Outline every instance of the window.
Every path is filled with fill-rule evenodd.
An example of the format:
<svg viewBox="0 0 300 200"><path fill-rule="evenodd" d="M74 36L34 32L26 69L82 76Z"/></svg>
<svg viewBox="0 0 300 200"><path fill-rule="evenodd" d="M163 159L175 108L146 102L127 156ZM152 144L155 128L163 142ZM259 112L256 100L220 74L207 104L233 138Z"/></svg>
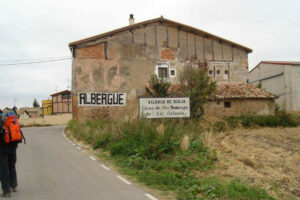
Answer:
<svg viewBox="0 0 300 200"><path fill-rule="evenodd" d="M71 94L67 94L69 93L65 94L62 94L62 99L70 99L71 98Z"/></svg>
<svg viewBox="0 0 300 200"><path fill-rule="evenodd" d="M175 77L176 75L176 70L175 69L171 69L170 72L170 76Z"/></svg>
<svg viewBox="0 0 300 200"><path fill-rule="evenodd" d="M155 73L159 79L163 79L162 80L167 82L171 80L169 79L171 75L170 64L167 62L163 62L159 61L159 63L158 61L155 69ZM174 69L173 69L174 71L176 70ZM175 73L176 75L176 72Z"/></svg>
<svg viewBox="0 0 300 200"><path fill-rule="evenodd" d="M231 106L231 102L229 101L225 101L224 104L225 109L226 108L230 108Z"/></svg>
<svg viewBox="0 0 300 200"><path fill-rule="evenodd" d="M225 74L227 75L228 74L228 70L225 70L224 73Z"/></svg>
<svg viewBox="0 0 300 200"><path fill-rule="evenodd" d="M162 67L158 67L158 77L161 78L165 78L163 79L168 78L168 68Z"/></svg>
<svg viewBox="0 0 300 200"><path fill-rule="evenodd" d="M220 70L217 70L217 74L220 74Z"/></svg>
<svg viewBox="0 0 300 200"><path fill-rule="evenodd" d="M213 74L213 70L209 70L209 75L212 75Z"/></svg>

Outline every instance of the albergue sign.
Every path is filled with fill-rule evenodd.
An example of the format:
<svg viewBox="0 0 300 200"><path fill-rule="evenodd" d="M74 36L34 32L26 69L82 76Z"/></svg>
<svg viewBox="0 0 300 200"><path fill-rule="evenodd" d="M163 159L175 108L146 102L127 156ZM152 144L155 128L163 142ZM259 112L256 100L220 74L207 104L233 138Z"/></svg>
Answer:
<svg viewBox="0 0 300 200"><path fill-rule="evenodd" d="M78 105L81 106L125 106L126 104L126 93L78 93Z"/></svg>
<svg viewBox="0 0 300 200"><path fill-rule="evenodd" d="M181 98L140 98L139 101L139 113L140 117L151 118L179 118L190 117L190 101L188 97L185 97Z"/></svg>

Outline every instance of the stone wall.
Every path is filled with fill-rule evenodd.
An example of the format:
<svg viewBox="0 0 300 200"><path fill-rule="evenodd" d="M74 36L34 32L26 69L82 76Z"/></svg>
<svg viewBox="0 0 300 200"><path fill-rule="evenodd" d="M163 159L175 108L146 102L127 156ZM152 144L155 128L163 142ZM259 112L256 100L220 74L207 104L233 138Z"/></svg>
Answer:
<svg viewBox="0 0 300 200"><path fill-rule="evenodd" d="M210 117L219 117L221 118L231 116L239 116L245 114L266 115L273 115L275 111L274 104L274 100L270 99L254 99L252 100L248 99L243 99L241 100L210 101L206 104L204 108L205 110L205 116ZM225 107L225 102L230 102L230 107Z"/></svg>
<svg viewBox="0 0 300 200"><path fill-rule="evenodd" d="M160 23L153 23L130 30L124 31L120 33L96 40L77 45L73 53L74 57L72 72L72 93L74 97L80 92L123 92L127 94L127 106L122 107L104 108L89 108L83 107L77 108L77 99L73 104L73 116L79 118L79 117L98 116L107 113L110 117L117 116L113 113L128 113L130 109L137 110L137 97L145 95L145 86L149 80L150 75L157 73L157 69L160 64L168 67L168 74L172 69L175 75L170 76L171 83L177 83L179 75L186 63L201 60L206 60L209 64L209 68L214 70L210 76L215 80L228 82L232 81L245 82L248 78L248 60L246 50L228 43L220 41L206 35L201 35L166 24Z"/></svg>

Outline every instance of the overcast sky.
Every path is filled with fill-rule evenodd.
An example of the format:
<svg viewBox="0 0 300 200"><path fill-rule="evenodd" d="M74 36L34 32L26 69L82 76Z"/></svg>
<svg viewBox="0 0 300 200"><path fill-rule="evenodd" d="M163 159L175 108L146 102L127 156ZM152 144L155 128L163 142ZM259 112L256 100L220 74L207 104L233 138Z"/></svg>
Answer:
<svg viewBox="0 0 300 200"><path fill-rule="evenodd" d="M129 14L133 12L136 22L138 22L162 16L166 18L195 27L243 45L253 49L253 53L249 54L249 68L253 68L260 60L300 61L300 0L253 0L249 1L235 0L153 0L149 1L135 0L120 1L112 0L46 0L41 1L35 0L1 0L0 5L0 68L1 72L0 85L0 108L9 107L16 105L17 107L32 106L33 99L37 98L41 105L41 100L50 98L50 94L67 89L71 81L71 60L66 60L53 62L22 65L5 65L9 63L41 61L37 59L70 57L71 55L68 47L68 43L128 25Z"/></svg>

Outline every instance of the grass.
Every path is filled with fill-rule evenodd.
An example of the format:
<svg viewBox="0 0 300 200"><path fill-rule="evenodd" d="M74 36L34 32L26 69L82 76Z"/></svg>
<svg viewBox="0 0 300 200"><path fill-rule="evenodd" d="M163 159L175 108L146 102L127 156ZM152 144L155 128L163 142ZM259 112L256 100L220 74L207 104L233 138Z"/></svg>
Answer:
<svg viewBox="0 0 300 200"><path fill-rule="evenodd" d="M135 178L139 181L151 187L167 191L172 191L176 193L179 200L206 199L273 199L264 190L254 187L250 187L245 184L238 181L233 181L229 182L213 177L200 178L195 175L200 171L207 172L214 168L217 157L215 152L204 146L202 142L198 139L200 127L196 121L158 120L146 121L148 120L139 120L130 122L102 121L97 121L87 120L81 123L72 119L68 126L76 139L81 140L91 145L95 149L100 148L110 153L110 159L118 165L122 172ZM191 141L187 150L183 151L180 147L182 139L184 135L188 135Z"/></svg>
<svg viewBox="0 0 300 200"><path fill-rule="evenodd" d="M216 122L214 125L216 131L222 131L227 129L225 128L235 129L240 123L243 127L248 128L257 126L262 127L294 127L299 125L300 123L296 115L289 114L285 112L281 111L280 111L273 115L252 115L232 116L225 119L225 121Z"/></svg>

